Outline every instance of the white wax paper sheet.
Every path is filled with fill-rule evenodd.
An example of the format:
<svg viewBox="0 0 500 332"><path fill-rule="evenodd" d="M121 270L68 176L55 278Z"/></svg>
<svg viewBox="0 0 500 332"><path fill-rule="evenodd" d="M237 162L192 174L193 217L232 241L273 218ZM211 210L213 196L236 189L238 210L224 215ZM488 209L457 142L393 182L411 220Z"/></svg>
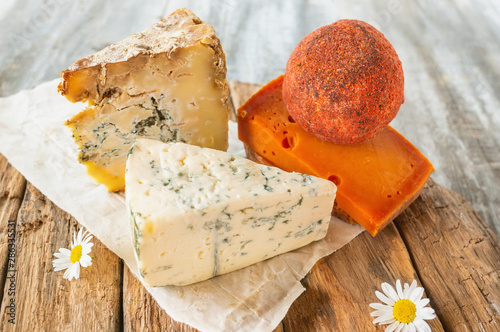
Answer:
<svg viewBox="0 0 500 332"><path fill-rule="evenodd" d="M70 103L56 91L59 80L53 80L28 91L22 91L12 96L0 99L0 151L29 181L58 206L72 215L75 219L122 259L136 276L138 271L132 246L128 216L123 195L110 193L101 185L96 184L86 173L85 167L77 162L77 148L68 129L63 125L64 121L83 109L83 105ZM330 254L349 242L363 230L360 226L347 224L333 217L326 238L299 249L234 272L192 285L180 287L146 287L162 308L175 320L186 323L202 331L272 331L286 314L291 304L304 290L300 281L320 258ZM237 128L235 123L230 122L230 152L244 157L244 147L237 138Z"/></svg>

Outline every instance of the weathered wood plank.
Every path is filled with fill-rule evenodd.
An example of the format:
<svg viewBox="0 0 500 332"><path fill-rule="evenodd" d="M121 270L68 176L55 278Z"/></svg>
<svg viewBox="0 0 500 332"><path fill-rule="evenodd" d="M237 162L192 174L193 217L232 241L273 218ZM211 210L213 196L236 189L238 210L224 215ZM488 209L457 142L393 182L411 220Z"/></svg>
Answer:
<svg viewBox="0 0 500 332"><path fill-rule="evenodd" d="M396 224L410 252L411 258L439 316L446 330L453 331L500 331L500 246L497 238L467 201L459 195L431 181L417 200L397 218Z"/></svg>
<svg viewBox="0 0 500 332"><path fill-rule="evenodd" d="M160 308L155 300L147 291L136 277L130 271L127 266L124 266L123 293L123 323L124 331L154 331L177 332L194 332L199 330L190 327L189 325L177 322L168 316L164 310ZM281 324L273 332L282 332Z"/></svg>
<svg viewBox="0 0 500 332"><path fill-rule="evenodd" d="M10 165L5 157L0 154L0 239L1 237L0 246L0 289L3 289L5 282L9 263L8 259L9 253L14 254L13 247L15 232L15 226L18 212L23 198L26 182L23 176L14 168ZM0 293L0 303L3 298L3 293Z"/></svg>
<svg viewBox="0 0 500 332"><path fill-rule="evenodd" d="M52 265L53 253L58 251L60 247L68 248L73 234L79 227L77 221L53 204L33 186L28 183L17 220L16 241L15 273L12 280L15 280L15 294L8 294L8 285L6 284L0 312L1 318L0 331L60 331L64 330L83 331L119 331L121 323L121 303L122 262L98 240L93 238L94 246L91 255L95 257L92 266L81 270L80 280L70 281L63 279L63 271L54 272ZM15 303L15 324L9 323L11 309L7 306L13 299Z"/></svg>
<svg viewBox="0 0 500 332"><path fill-rule="evenodd" d="M382 282L387 282L393 285L397 279L410 283L415 278L421 286L414 269L407 249L394 225L389 225L373 239L367 232L361 234L342 249L319 261L305 279L303 283L307 290L294 302L284 320L284 330L288 332L315 331L365 331L372 330L383 331L386 326L375 327L372 323L373 319L369 314L374 310L369 307L369 303L380 302L374 292L379 289ZM428 322L433 331L444 331L438 318Z"/></svg>
<svg viewBox="0 0 500 332"><path fill-rule="evenodd" d="M235 120L237 115L236 113L237 109L250 98L253 94L259 90L263 86L260 84L253 84L244 82L234 81L230 81L229 84L230 96L232 103L234 113L233 114Z"/></svg>
<svg viewBox="0 0 500 332"><path fill-rule="evenodd" d="M127 266L124 266L123 293L123 321L124 331L166 331L195 332L197 330L185 324L179 323L175 321L167 315L165 311L159 307L157 303L140 282L130 271Z"/></svg>

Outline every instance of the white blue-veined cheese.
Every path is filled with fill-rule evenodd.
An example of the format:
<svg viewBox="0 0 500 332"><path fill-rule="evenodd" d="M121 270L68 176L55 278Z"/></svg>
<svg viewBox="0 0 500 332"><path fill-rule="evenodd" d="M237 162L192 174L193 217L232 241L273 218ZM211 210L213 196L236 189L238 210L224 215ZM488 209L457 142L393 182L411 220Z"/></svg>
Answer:
<svg viewBox="0 0 500 332"><path fill-rule="evenodd" d="M302 246L322 238L326 235L337 188L332 182L312 176L298 173L289 173L274 167L265 166L221 151L180 143L167 143L139 138L128 155L125 179L126 183L126 199L131 219L132 235L140 273L149 286L185 285L208 279L214 276L230 272Z"/></svg>

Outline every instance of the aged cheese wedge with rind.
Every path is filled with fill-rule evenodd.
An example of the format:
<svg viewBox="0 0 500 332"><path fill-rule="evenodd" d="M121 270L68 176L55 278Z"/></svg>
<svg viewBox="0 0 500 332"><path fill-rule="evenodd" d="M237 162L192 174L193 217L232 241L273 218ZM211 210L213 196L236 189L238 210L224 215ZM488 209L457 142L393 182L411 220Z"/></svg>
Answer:
<svg viewBox="0 0 500 332"><path fill-rule="evenodd" d="M247 147L247 155L251 159L273 165L287 171L295 171L313 175L333 181L338 187L334 215L349 222L357 222L374 236L396 217L417 198L434 168L423 154L393 128L387 127L372 139L363 143L350 145L338 144L324 141L306 131L297 124L289 114L283 101L282 94L283 75L266 85L238 109L238 123L239 137Z"/></svg>
<svg viewBox="0 0 500 332"><path fill-rule="evenodd" d="M221 151L180 143L167 143L139 138L134 145L127 160L126 183L126 200L131 219L132 236L140 273L146 283L151 286L186 285L239 269L321 239L326 236L337 187L329 181L312 176L298 173L289 173L277 168L258 164L246 159Z"/></svg>
<svg viewBox="0 0 500 332"><path fill-rule="evenodd" d="M145 137L166 142L177 141L226 151L228 144L228 117L229 111L225 56L214 30L188 10L180 9L145 30L86 58L80 60L61 73L62 80L58 90L72 102L87 102L90 106L66 122L80 150L79 161L87 166L88 173L111 191L123 190L126 155L137 137Z"/></svg>

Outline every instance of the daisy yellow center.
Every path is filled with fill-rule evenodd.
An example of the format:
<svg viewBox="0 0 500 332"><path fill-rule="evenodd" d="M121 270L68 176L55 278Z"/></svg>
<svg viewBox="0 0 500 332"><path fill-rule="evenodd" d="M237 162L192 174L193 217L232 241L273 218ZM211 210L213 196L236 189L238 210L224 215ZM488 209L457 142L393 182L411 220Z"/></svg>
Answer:
<svg viewBox="0 0 500 332"><path fill-rule="evenodd" d="M77 262L81 259L82 253L82 245L77 245L71 249L70 258L71 263L73 263L73 264Z"/></svg>
<svg viewBox="0 0 500 332"><path fill-rule="evenodd" d="M402 299L397 301L394 305L393 310L393 317L401 323L409 323L413 322L416 316L416 308L415 304L411 301L407 299Z"/></svg>

